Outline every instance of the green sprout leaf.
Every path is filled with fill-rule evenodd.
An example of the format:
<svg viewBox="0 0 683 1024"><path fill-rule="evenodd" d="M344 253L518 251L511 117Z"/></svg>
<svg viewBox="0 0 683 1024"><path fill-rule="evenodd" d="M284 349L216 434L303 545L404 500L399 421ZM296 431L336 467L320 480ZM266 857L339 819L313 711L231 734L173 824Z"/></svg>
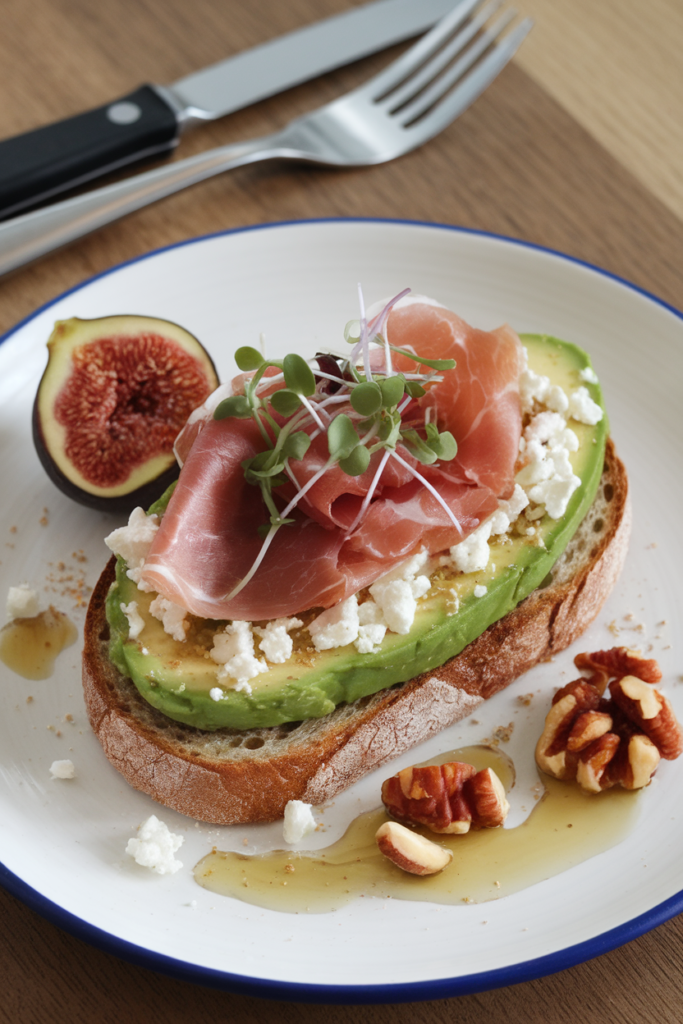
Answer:
<svg viewBox="0 0 683 1024"><path fill-rule="evenodd" d="M299 460L304 457L310 445L311 441L310 436L304 431L298 431L289 435L284 442L281 449L281 453L284 457Z"/></svg>
<svg viewBox="0 0 683 1024"><path fill-rule="evenodd" d="M352 391L350 397L350 401L352 406L356 412L365 417L371 416L378 412L382 407L382 392L379 384L373 381L366 381L357 385Z"/></svg>
<svg viewBox="0 0 683 1024"><path fill-rule="evenodd" d="M380 423L377 436L385 448L395 448L401 437L401 418L397 411L385 416Z"/></svg>
<svg viewBox="0 0 683 1024"><path fill-rule="evenodd" d="M445 461L450 461L456 456L458 448L457 443L451 432L447 431L440 433L435 423L426 424L427 442L429 446L435 453L438 459Z"/></svg>
<svg viewBox="0 0 683 1024"><path fill-rule="evenodd" d="M239 369L245 372L256 370L266 361L261 352L250 346L244 346L237 349L235 353L235 360Z"/></svg>
<svg viewBox="0 0 683 1024"><path fill-rule="evenodd" d="M346 323L343 334L346 342L352 345L357 344L360 339L361 327L359 320L352 320Z"/></svg>
<svg viewBox="0 0 683 1024"><path fill-rule="evenodd" d="M411 454L420 462L428 465L434 463L437 459L437 455L424 439L423 440L415 430L411 429L402 432L401 438L404 444Z"/></svg>
<svg viewBox="0 0 683 1024"><path fill-rule="evenodd" d="M359 438L351 420L345 413L336 416L329 425L327 435L329 452L332 457L341 460L348 458L351 453L359 444Z"/></svg>
<svg viewBox="0 0 683 1024"><path fill-rule="evenodd" d="M291 524L296 521L292 518L287 518L283 519L275 516L271 516L270 522L262 524L257 528L257 532L260 538L263 539L267 536L273 526L279 527L285 525Z"/></svg>
<svg viewBox="0 0 683 1024"><path fill-rule="evenodd" d="M284 469L284 459L277 457L274 451L270 450L258 454L251 459L242 461L246 481L251 484L259 484L263 481L270 481L270 487L274 486L274 479L282 474Z"/></svg>
<svg viewBox="0 0 683 1024"><path fill-rule="evenodd" d="M370 454L365 446L359 444L347 458L342 459L338 462L340 467L348 476L359 476L367 470L370 462Z"/></svg>
<svg viewBox="0 0 683 1024"><path fill-rule="evenodd" d="M431 359L407 350L390 345L391 351L406 356L415 363L419 365L425 365L437 371L444 371L453 369L456 365L456 361L452 359Z"/></svg>
<svg viewBox="0 0 683 1024"><path fill-rule="evenodd" d="M406 383L402 375L394 375L396 376L386 377L379 381L382 399L382 407L387 409L395 407L400 401L404 394Z"/></svg>
<svg viewBox="0 0 683 1024"><path fill-rule="evenodd" d="M269 398L270 403L275 410L283 416L288 417L292 416L301 406L301 401L299 395L292 391L286 388L275 391Z"/></svg>
<svg viewBox="0 0 683 1024"><path fill-rule="evenodd" d="M299 395L310 396L315 393L315 378L313 372L304 358L297 354L293 353L285 356L283 363L283 369L286 385L289 390Z"/></svg>
<svg viewBox="0 0 683 1024"><path fill-rule="evenodd" d="M215 420L221 420L226 418L233 417L244 419L251 417L252 413L251 407L247 399L244 395L235 395L227 398L220 402L214 411L213 415Z"/></svg>
<svg viewBox="0 0 683 1024"><path fill-rule="evenodd" d="M418 398L423 396L426 394L426 390L418 381L407 381L405 387L407 392L411 398Z"/></svg>

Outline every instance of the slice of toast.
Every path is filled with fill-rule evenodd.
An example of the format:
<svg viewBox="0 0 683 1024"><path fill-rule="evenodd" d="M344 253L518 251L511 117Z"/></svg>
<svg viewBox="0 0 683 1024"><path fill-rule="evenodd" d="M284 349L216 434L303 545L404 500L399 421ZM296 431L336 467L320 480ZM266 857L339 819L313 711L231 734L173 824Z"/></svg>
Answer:
<svg viewBox="0 0 683 1024"><path fill-rule="evenodd" d="M464 717L528 669L572 644L594 619L616 581L626 556L630 527L627 475L610 439L607 445L603 476L592 506L545 582L513 610L440 668L335 710L324 718L268 728L206 732L169 720L141 697L131 680L121 675L108 658L109 630L105 615L106 596L114 577L114 559L106 566L92 595L85 626L83 684L89 720L109 760L132 786L147 793L160 803L202 821L218 824L270 821L283 816L286 803L293 798L316 804L329 799L367 773Z"/></svg>

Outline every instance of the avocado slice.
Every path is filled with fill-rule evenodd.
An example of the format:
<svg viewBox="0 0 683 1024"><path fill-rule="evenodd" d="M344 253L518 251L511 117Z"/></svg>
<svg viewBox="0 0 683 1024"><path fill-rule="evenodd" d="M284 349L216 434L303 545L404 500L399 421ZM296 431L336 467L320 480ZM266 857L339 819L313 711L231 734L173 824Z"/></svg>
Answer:
<svg viewBox="0 0 683 1024"><path fill-rule="evenodd" d="M460 574L449 568L435 572L430 592L420 600L411 631L406 635L388 633L377 653L359 654L353 644L321 653L314 649L306 627L320 609L301 614L305 626L292 632L294 651L287 663L275 666L250 681L251 692L226 690L226 698L214 702L209 693L217 684L215 663L209 658L213 635L225 624L192 618L186 641L175 641L148 611L155 595L142 593L126 575L126 564L118 558L116 578L108 596L107 615L111 632L110 657L120 671L131 678L144 699L172 719L205 730L266 727L327 715L341 702L351 702L441 666L541 585L575 532L592 503L601 477L608 426L606 414L595 427L573 421L569 424L579 438L579 450L571 455L573 471L583 481L571 498L565 515L557 521L546 515L536 523L535 536L527 537L524 531L490 539L490 563L483 572ZM600 386L581 377L581 371L591 367L587 354L572 344L544 335L523 335L530 367L570 393L583 384L595 402L604 408ZM146 625L136 640L128 638L128 621L120 606L135 600ZM149 511L164 512L171 488Z"/></svg>

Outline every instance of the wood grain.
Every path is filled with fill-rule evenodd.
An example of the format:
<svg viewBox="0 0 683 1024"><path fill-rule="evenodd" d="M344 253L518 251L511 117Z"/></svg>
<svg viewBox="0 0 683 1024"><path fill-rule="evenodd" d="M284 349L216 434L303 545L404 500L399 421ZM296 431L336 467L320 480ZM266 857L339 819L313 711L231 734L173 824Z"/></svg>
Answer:
<svg viewBox="0 0 683 1024"><path fill-rule="evenodd" d="M597 139L625 167L678 217L683 217L683 61L679 44L683 36L683 5L677 0L599 0L523 0L522 9L536 20L535 30L519 53L517 63Z"/></svg>
<svg viewBox="0 0 683 1024"><path fill-rule="evenodd" d="M151 207L0 282L0 333L61 292L118 262L188 237L245 224L309 217L352 216L402 217L481 228L559 249L625 277L680 307L683 303L683 227L675 192L632 159L634 132L646 139L650 116L659 124L652 160L669 168L677 163L667 142L679 110L668 99L670 53L680 54L683 44L678 0L652 0L653 12L674 12L671 21L640 31L644 0L528 0L538 25L519 59L458 123L421 150L380 168L337 172L274 164L241 169ZM123 962L58 930L5 892L0 892L0 977L4 979L0 1024L145 1022L256 1021L357 1021L361 1024L472 1022L523 1024L674 1022L680 1020L682 920L674 920L620 949L560 974L496 991L421 1004L349 1008L277 1003L196 987ZM0 48L4 95L0 110L0 136L27 129L123 94L144 80L167 82L228 54L350 5L341 0L193 0L113 0L98 6L87 0L5 0ZM181 142L181 157L222 142L261 134L361 81L389 58L382 54L196 131ZM620 92L636 54L649 65L637 78L646 83L625 114ZM582 56L603 84L596 90L580 56L586 30L596 37L595 47ZM616 8L624 17L613 55L605 44ZM540 52L536 40L567 43L562 59Z"/></svg>

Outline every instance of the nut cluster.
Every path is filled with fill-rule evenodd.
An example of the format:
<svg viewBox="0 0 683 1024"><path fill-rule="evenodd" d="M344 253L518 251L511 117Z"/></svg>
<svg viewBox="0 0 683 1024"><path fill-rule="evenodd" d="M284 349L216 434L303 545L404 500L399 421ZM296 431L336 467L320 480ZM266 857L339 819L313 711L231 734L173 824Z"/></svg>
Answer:
<svg viewBox="0 0 683 1024"><path fill-rule="evenodd" d="M644 658L637 652L621 646L605 651L580 654L574 660L578 669L590 672L589 678L579 678L557 691L536 749L536 762L544 772L562 780L576 780L583 789L596 794L617 784L629 790L640 789L649 783L662 757L671 761L683 753L683 731L668 700L651 685L662 680L657 660ZM608 687L610 698L603 696Z"/></svg>
<svg viewBox="0 0 683 1024"><path fill-rule="evenodd" d="M496 827L503 824L509 808L502 784L493 770L488 768L478 772L469 764L451 762L444 765L406 768L382 784L382 798L384 805L394 819L412 824L421 824L438 833L457 834L466 833L472 827Z"/></svg>
<svg viewBox="0 0 683 1024"><path fill-rule="evenodd" d="M420 875L433 874L443 869L452 860L452 853L396 822L425 826L434 832L442 834L464 834L471 828L496 827L502 825L510 808L502 783L494 771L488 768L478 772L471 764L451 762L440 766L409 767L382 784L382 800L388 812L396 821L387 822L377 831L376 840L381 852L403 870Z"/></svg>

